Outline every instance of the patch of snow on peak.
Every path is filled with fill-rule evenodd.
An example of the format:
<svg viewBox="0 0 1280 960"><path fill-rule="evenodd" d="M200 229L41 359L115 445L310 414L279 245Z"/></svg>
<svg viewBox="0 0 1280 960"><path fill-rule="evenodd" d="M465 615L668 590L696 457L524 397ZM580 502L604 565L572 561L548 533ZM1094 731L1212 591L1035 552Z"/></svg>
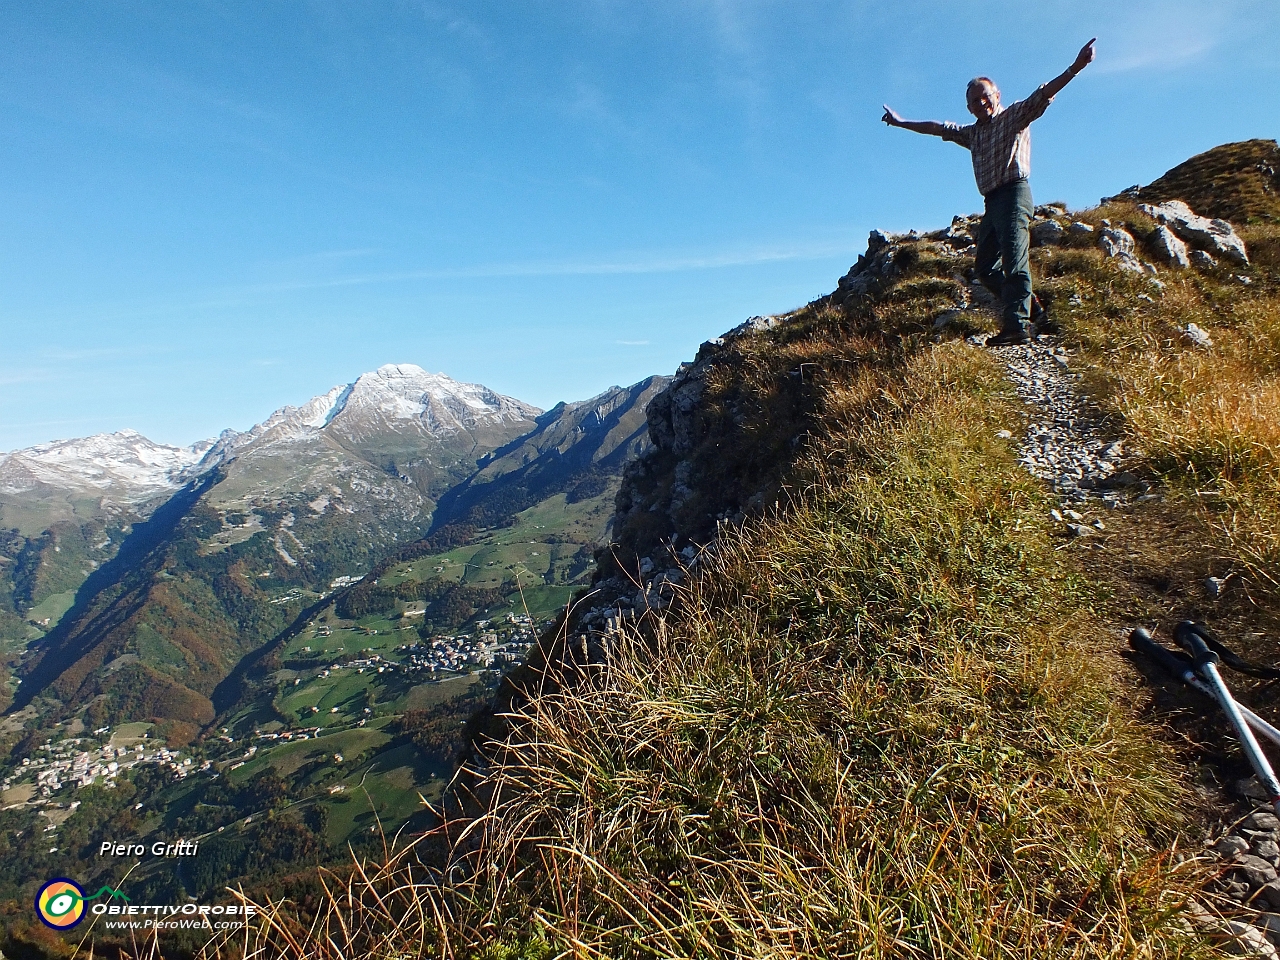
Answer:
<svg viewBox="0 0 1280 960"><path fill-rule="evenodd" d="M325 394L314 398L299 408L299 414L304 425L317 429L323 428L342 410L353 389L353 385L340 385L333 388Z"/></svg>
<svg viewBox="0 0 1280 960"><path fill-rule="evenodd" d="M133 430L125 429L116 432L51 442L0 455L0 492L17 493L42 485L65 489L86 487L104 492L111 491L127 499L133 496L148 496L166 489L176 489L200 472L197 468L212 445L212 441L202 441L187 448L155 443Z"/></svg>
<svg viewBox="0 0 1280 960"><path fill-rule="evenodd" d="M424 369L414 364L384 364L375 371L375 375L385 379L431 377Z"/></svg>
<svg viewBox="0 0 1280 960"><path fill-rule="evenodd" d="M264 421L241 433L226 431L203 456L202 469L281 444L307 443L330 433L330 426L351 436L367 436L385 430L399 430L395 423L409 421L436 437L456 433L482 422L515 422L534 419L541 410L495 392L481 385L460 383L443 374L432 374L413 364L387 364L357 378L353 383L337 386L297 407L283 406Z"/></svg>
<svg viewBox="0 0 1280 960"><path fill-rule="evenodd" d="M349 384L338 384L325 393L312 398L299 407L285 406L276 410L264 421L241 433L226 430L206 459L214 462L224 462L238 455L247 447L280 442L287 443L312 438L333 420L344 408L354 386Z"/></svg>

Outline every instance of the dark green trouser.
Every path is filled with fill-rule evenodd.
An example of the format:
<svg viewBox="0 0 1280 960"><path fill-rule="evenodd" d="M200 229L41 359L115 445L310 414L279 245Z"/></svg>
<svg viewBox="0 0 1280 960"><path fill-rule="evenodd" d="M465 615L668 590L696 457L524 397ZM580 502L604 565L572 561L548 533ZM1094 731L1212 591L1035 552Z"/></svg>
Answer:
<svg viewBox="0 0 1280 960"><path fill-rule="evenodd" d="M1025 330L1030 314L1032 294L1032 284L1029 266L1029 227L1034 211L1031 189L1027 180L1019 179L995 189L985 197L985 212L978 231L975 259L976 273L983 285L1003 301L1002 331Z"/></svg>

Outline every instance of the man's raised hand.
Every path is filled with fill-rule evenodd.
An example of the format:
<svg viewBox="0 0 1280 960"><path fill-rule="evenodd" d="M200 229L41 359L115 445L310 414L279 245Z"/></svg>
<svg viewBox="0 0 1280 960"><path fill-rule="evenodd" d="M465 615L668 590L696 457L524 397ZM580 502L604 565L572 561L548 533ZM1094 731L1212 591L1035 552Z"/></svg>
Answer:
<svg viewBox="0 0 1280 960"><path fill-rule="evenodd" d="M1094 60L1095 56L1094 44L1097 38L1093 38L1084 45L1079 52L1072 66L1072 73L1078 73Z"/></svg>
<svg viewBox="0 0 1280 960"><path fill-rule="evenodd" d="M892 126L901 126L903 122L903 118L885 104L884 107L885 112L882 118L883 122Z"/></svg>

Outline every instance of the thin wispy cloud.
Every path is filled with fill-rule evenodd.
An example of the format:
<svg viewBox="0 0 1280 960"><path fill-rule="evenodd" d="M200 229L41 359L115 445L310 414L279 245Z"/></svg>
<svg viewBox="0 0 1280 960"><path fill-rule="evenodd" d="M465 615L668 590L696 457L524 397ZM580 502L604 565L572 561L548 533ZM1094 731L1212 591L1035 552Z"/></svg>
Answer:
<svg viewBox="0 0 1280 960"><path fill-rule="evenodd" d="M128 346L118 347L87 347L78 349L52 348L41 351L39 355L45 359L61 363L75 363L81 361L96 361L110 359L149 357L173 352L171 347L154 344L143 345L133 344Z"/></svg>
<svg viewBox="0 0 1280 960"><path fill-rule="evenodd" d="M742 3L735 0L712 0L707 5L718 44L727 52L738 57L749 57L753 52L753 45L746 20L746 12Z"/></svg>
<svg viewBox="0 0 1280 960"><path fill-rule="evenodd" d="M403 282L411 280L567 276L601 276L702 271L787 261L809 261L859 253L856 245L840 242L772 248L742 249L711 253L637 255L605 260L571 260L521 261L443 268L385 272L309 281L293 281L255 285L246 290L274 291Z"/></svg>
<svg viewBox="0 0 1280 960"><path fill-rule="evenodd" d="M310 255L310 259L326 261L350 259L371 256L383 252L377 248L357 248L359 249L321 251Z"/></svg>
<svg viewBox="0 0 1280 960"><path fill-rule="evenodd" d="M356 260L379 255L386 252L379 248L361 248L326 250L315 251L291 256L261 260L257 265L260 269L267 270L289 267L307 267L345 261Z"/></svg>
<svg viewBox="0 0 1280 960"><path fill-rule="evenodd" d="M72 84L62 91L71 98L60 105L63 112L96 127L151 135L163 132L173 135L189 135L194 131L219 135L234 134L246 125L253 128L280 128L286 120L280 112L200 83L156 63L138 58L123 48L94 42L62 40L56 44L56 56L74 58L74 62L96 65L108 82ZM37 102L32 108L43 109Z"/></svg>
<svg viewBox="0 0 1280 960"><path fill-rule="evenodd" d="M102 320L169 316L175 311L205 310L247 306L263 296L301 291L429 281L514 278L619 276L707 271L785 262L809 262L833 258L856 257L865 246L854 242L839 240L789 246L732 249L705 253L653 253L598 260L577 259L505 262L269 282L226 287L207 291L207 295L179 302L168 301L141 305L122 305L113 313L103 311Z"/></svg>
<svg viewBox="0 0 1280 960"><path fill-rule="evenodd" d="M616 95L612 95L598 84L579 80L572 84L567 97L557 108L588 130L590 135L666 166L673 177L691 179L704 178L710 173L696 152L679 138L670 137L667 125L671 114L686 109L678 101L668 100L663 111L644 110Z"/></svg>
<svg viewBox="0 0 1280 960"><path fill-rule="evenodd" d="M452 5L429 2L423 2L417 5L418 12L424 20L441 26L454 37L463 38L488 53L494 52L497 48L490 31L475 20L460 14Z"/></svg>
<svg viewBox="0 0 1280 960"><path fill-rule="evenodd" d="M0 386L7 386L51 381L55 378L51 370L24 370L10 372L0 371Z"/></svg>
<svg viewBox="0 0 1280 960"><path fill-rule="evenodd" d="M166 318L178 311L222 309L248 306L263 296L300 291L430 281L515 278L619 276L707 271L786 262L810 262L833 258L854 258L863 251L865 244L840 239L773 247L737 248L708 252L652 252L599 260L579 259L516 261L278 281L238 285L196 292L191 299L134 304L119 304L113 309L101 309L98 314L100 322L139 321L144 318ZM134 347L130 352L163 352L156 348L146 351Z"/></svg>
<svg viewBox="0 0 1280 960"><path fill-rule="evenodd" d="M1221 12L1212 5L1196 4L1176 4L1162 17L1139 16L1132 12L1125 14L1114 32L1109 31L1099 34L1099 57L1090 70L1099 75L1146 71L1171 71L1199 62L1219 44Z"/></svg>
<svg viewBox="0 0 1280 960"><path fill-rule="evenodd" d="M1113 74L1147 70L1166 71L1185 67L1202 59L1217 44L1212 38L1188 38L1186 42L1172 48L1150 49L1138 49L1099 61L1094 72L1098 74Z"/></svg>
<svg viewBox="0 0 1280 960"><path fill-rule="evenodd" d="M28 429L36 427L77 426L88 424L94 424L101 425L101 418L76 418L72 419L27 420L7 422L0 422L0 429ZM101 428L105 429L124 429L122 428Z"/></svg>

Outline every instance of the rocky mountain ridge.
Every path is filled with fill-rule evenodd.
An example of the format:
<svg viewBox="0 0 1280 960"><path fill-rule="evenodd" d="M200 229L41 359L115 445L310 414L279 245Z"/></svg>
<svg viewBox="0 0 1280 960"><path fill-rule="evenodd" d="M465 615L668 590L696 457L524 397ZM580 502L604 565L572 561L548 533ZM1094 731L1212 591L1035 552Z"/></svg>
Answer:
<svg viewBox="0 0 1280 960"><path fill-rule="evenodd" d="M474 804L479 823L521 824L497 837L491 872L513 878L509 929L567 928L590 910L592 949L609 954L658 929L684 952L719 952L720 942L680 940L698 903L731 952L829 953L842 937L846 952L945 954L1001 912L1020 918L981 948L1039 956L1110 951L1062 932L1088 915L1089 936L1139 929L1138 897L1166 913L1119 949L1276 957L1280 941L1279 822L1264 806L1223 716L1125 643L1137 623L1158 634L1182 619L1204 621L1260 662L1274 662L1280 621L1275 353L1280 324L1280 194L1256 190L1256 220L1226 220L1224 212L1260 182L1254 143L1225 145L1182 166L1234 170L1198 196L1123 195L1086 211L1045 204L1033 225L1035 283L1059 328L1045 343L985 349L1000 316L972 273L975 217L959 216L946 229L896 236L878 233L832 294L781 316L756 318L703 346L647 409L653 450L627 467L597 578L475 724L477 759L458 797ZM1231 678L1238 699L1269 719L1279 710L1273 685ZM1111 895L1123 864L1144 864L1152 885ZM857 902L818 917L810 907L854 890ZM1054 804L1106 798L1091 814L1067 816ZM645 905L642 923L618 909L612 927L599 919L620 903ZM934 928L939 903L974 923ZM900 932L886 949L879 918L892 916ZM1101 866L1095 838L1106 835L1114 861ZM1096 825L1078 842L1067 833L1086 821ZM800 704L816 704L803 737ZM743 870L769 862L747 889Z"/></svg>
<svg viewBox="0 0 1280 960"><path fill-rule="evenodd" d="M324 521L326 514L387 550L397 540L418 535L428 527L436 496L474 471L477 457L527 432L542 411L480 385L463 383L410 364L389 364L315 397L298 407L284 406L247 431L231 431L184 448L154 442L132 430L48 443L0 455L0 530L11 529L0 554L15 565L0 569L0 579L19 578L22 582L0 590L0 631L16 640L31 628L11 620L51 597L63 597L38 618L56 620L70 602L70 593L94 568L111 558L128 530L188 484L219 469L220 481L207 492L207 501L234 520L207 545L217 551L263 528L257 509L304 518L274 530L278 555L290 562L305 549L307 521Z"/></svg>
<svg viewBox="0 0 1280 960"><path fill-rule="evenodd" d="M478 384L459 382L443 374L432 374L413 364L387 364L346 384L340 384L298 406L283 406L246 431L225 430L215 439L199 441L185 448L157 443L130 429L47 443L0 454L0 498L56 494L102 498L109 502L138 504L172 492L211 469L244 455L261 456L274 445L305 443L325 433L340 444L358 447L386 433L444 440L466 435L472 447L485 445L480 433L497 430L500 434L527 424L543 411Z"/></svg>
<svg viewBox="0 0 1280 960"><path fill-rule="evenodd" d="M588 400L561 404L538 416L534 430L484 457L474 475L450 490L439 502L433 528L456 522L493 523L561 491L574 501L596 496L615 484L624 465L651 448L645 408L670 380L656 375L625 388L615 386Z"/></svg>
<svg viewBox="0 0 1280 960"><path fill-rule="evenodd" d="M338 385L298 407L286 406L277 410L263 422L243 432L224 432L209 450L208 465L225 462L252 448L260 449L266 445L304 441L322 431L353 444L385 432L421 435L441 439L501 424L523 424L541 414L540 409L497 393L482 385L456 381L443 374L432 374L413 364L386 364L348 384Z"/></svg>
<svg viewBox="0 0 1280 960"><path fill-rule="evenodd" d="M786 468L805 444L817 414L803 368L793 369L783 381L770 385L771 415L792 426L789 435L760 422L760 400L747 389L718 396L725 371L740 370L746 361L740 346L761 335L789 340L787 328L821 305L845 306L882 293L912 271L922 255L960 259L972 254L980 216L958 215L946 229L892 236L873 229L867 248L830 294L790 314L752 318L702 345L694 359L681 367L645 410L652 447L625 467L613 524L614 542L599 554L591 604L582 606L575 620L589 649L599 654L601 637L620 622L666 607L685 577L684 569L714 542L721 523L738 524L785 496ZM1280 210L1280 193L1266 186L1275 171L1253 162L1259 150L1269 156L1277 149L1274 140L1227 145L1186 162L1148 189L1133 188L1103 202L1130 204L1138 219L1103 218L1098 223L1081 222L1062 204L1037 205L1031 227L1032 247L1100 251L1108 261L1151 284L1147 302L1155 302L1166 286L1160 275L1190 272L1249 285L1251 277L1233 273L1250 265L1246 244L1229 221L1203 216L1177 197L1150 204L1135 201L1167 196L1170 183L1184 183L1199 170L1218 170L1216 202L1197 192L1206 210L1243 209L1264 220ZM1072 425L1065 433L1061 423L1041 424L1023 459L1028 469L1071 498L1099 489L1116 500L1116 485L1136 487L1139 479L1125 470L1124 444L1102 440L1096 433L1096 412L1081 420L1078 402L1061 383L1066 354L1053 346L1018 357L1011 375L1029 403L1044 403L1042 392L1065 410L1050 415ZM934 316L932 331L970 329L995 302L971 273L957 283L951 304ZM1257 192L1270 201L1242 206L1221 189L1223 182L1252 192L1259 169L1265 184ZM1187 343L1208 349L1213 341L1193 322L1180 330ZM1249 161L1242 169L1233 159L1243 150Z"/></svg>

